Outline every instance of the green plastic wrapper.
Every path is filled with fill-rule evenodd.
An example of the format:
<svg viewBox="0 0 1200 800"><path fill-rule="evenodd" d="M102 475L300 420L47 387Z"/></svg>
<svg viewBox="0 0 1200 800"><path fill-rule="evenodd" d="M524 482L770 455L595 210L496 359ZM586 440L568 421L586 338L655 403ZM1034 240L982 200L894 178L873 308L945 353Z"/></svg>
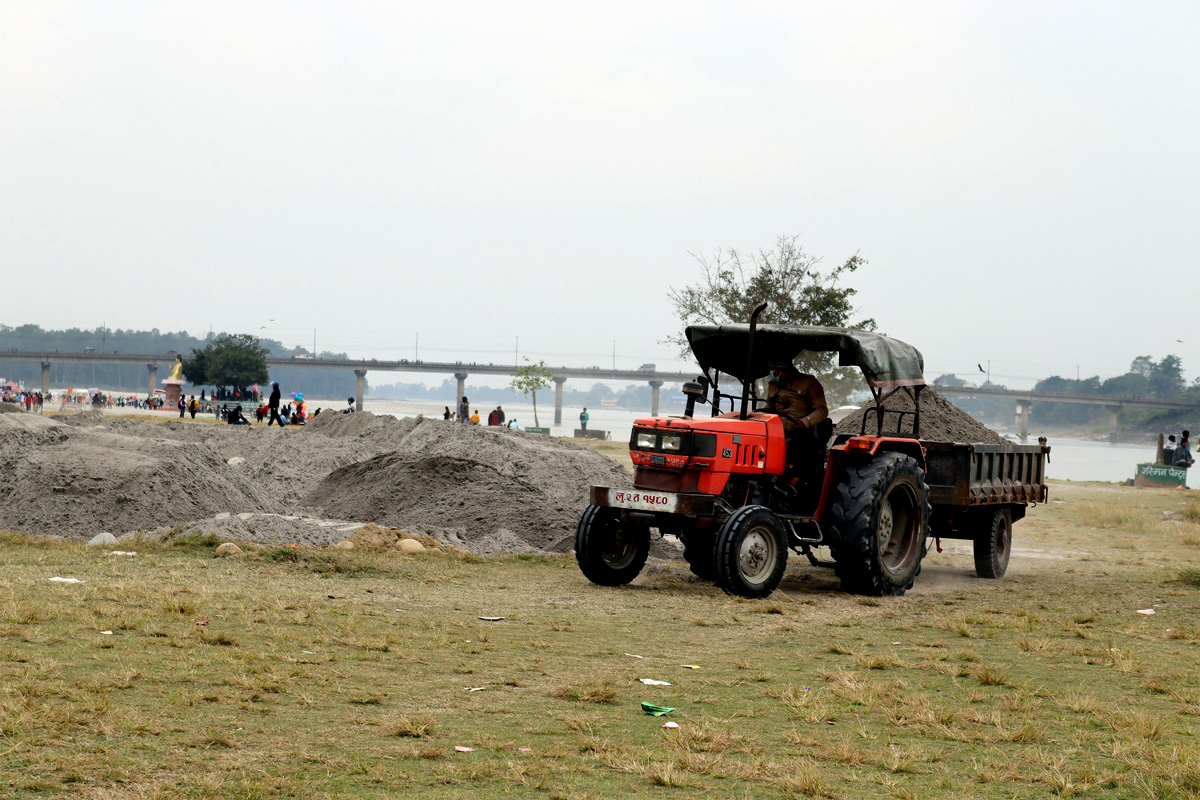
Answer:
<svg viewBox="0 0 1200 800"><path fill-rule="evenodd" d="M676 708L659 706L648 702L642 702L641 705L642 710L646 713L658 717L673 712Z"/></svg>

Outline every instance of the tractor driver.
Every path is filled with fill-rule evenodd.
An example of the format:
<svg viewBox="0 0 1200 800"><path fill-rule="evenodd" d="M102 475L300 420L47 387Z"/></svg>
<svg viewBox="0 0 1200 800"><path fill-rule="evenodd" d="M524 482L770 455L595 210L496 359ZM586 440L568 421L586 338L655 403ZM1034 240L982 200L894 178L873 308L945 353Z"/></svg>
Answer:
<svg viewBox="0 0 1200 800"><path fill-rule="evenodd" d="M802 475L810 471L818 462L824 443L817 426L829 417L823 386L813 375L801 373L789 362L772 365L771 371L773 378L767 390L766 409L780 415L784 427L788 464Z"/></svg>

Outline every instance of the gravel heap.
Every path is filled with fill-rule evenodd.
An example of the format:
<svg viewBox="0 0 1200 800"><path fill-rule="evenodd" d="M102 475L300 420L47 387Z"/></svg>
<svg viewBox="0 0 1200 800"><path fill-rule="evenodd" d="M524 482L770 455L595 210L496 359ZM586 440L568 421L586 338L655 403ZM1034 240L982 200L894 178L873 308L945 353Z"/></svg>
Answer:
<svg viewBox="0 0 1200 800"><path fill-rule="evenodd" d="M324 414L302 429L200 424L182 421L156 423L84 413L59 420L24 413L0 415L0 508L0 528L86 539L104 529L117 534L203 532L256 541L332 544L345 539L365 522L400 527L476 553L568 551L591 484L630 485L631 473L609 459L564 440L504 429L459 426L439 420L403 419L367 414Z"/></svg>
<svg viewBox="0 0 1200 800"><path fill-rule="evenodd" d="M1008 441L951 403L931 388L927 387L920 393L920 438L929 441L983 444L1006 444ZM867 410L875 407L871 401L836 424L835 433L859 433L865 416L868 420L867 433L875 433L876 419L873 412L867 417ZM902 390L888 398L884 405L886 409L912 410L914 406L912 398ZM897 414L884 414L884 433L896 432L899 419ZM906 433L912 434L912 417L905 417L900 427Z"/></svg>

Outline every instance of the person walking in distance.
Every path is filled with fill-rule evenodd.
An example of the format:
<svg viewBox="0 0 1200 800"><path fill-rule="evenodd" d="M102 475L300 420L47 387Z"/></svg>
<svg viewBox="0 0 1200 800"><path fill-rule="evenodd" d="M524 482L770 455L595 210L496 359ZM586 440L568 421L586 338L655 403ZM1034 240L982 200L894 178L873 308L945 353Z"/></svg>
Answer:
<svg viewBox="0 0 1200 800"><path fill-rule="evenodd" d="M586 407L584 407L579 416L579 420L582 432L586 433L587 429L587 425L590 418Z"/></svg>
<svg viewBox="0 0 1200 800"><path fill-rule="evenodd" d="M463 424L469 424L471 411L468 398L464 395L461 399L458 408L458 415L459 421Z"/></svg>
<svg viewBox="0 0 1200 800"><path fill-rule="evenodd" d="M277 423L282 429L286 424L281 418L279 414L279 406L281 394L278 381L272 382L272 391L269 398L268 405L269 413L270 417L267 424L269 428L272 423Z"/></svg>

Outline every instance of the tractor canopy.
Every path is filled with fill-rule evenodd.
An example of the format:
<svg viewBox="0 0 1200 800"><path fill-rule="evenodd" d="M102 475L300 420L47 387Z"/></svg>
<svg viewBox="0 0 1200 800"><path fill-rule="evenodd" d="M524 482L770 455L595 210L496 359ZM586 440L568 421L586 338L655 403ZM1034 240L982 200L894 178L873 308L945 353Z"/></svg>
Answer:
<svg viewBox="0 0 1200 800"><path fill-rule="evenodd" d="M685 334L702 370L714 369L745 382L766 376L772 364L791 363L803 352L838 352L838 366L859 366L869 384L874 387L924 386L922 354L907 343L876 333L856 329L812 326L758 325L754 332L754 352L751 362L747 364L750 325L729 324L725 325L694 325L686 328Z"/></svg>

